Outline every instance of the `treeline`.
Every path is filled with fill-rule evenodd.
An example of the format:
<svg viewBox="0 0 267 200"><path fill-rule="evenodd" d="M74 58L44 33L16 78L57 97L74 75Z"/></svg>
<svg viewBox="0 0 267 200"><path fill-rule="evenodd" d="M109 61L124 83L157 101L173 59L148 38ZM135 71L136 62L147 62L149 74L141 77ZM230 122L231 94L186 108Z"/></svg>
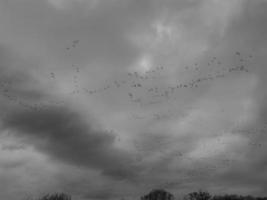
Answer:
<svg viewBox="0 0 267 200"><path fill-rule="evenodd" d="M212 196L209 192L199 190L201 191L195 192L193 192L189 193L183 197L183 200L267 200L267 197L256 197L249 195L245 196L233 194L216 195ZM173 200L176 198L172 194L166 191L161 189L156 189L158 190L153 190L149 193L148 194L141 197L141 200Z"/></svg>
<svg viewBox="0 0 267 200"><path fill-rule="evenodd" d="M184 200L267 200L267 197L257 197L249 195L244 196L242 195L232 194L216 195L212 196L212 195L205 191L197 191L199 192L194 192L187 194L184 198Z"/></svg>
<svg viewBox="0 0 267 200"><path fill-rule="evenodd" d="M193 192L189 193L183 197L183 200L267 200L267 197L257 197L249 195L244 196L240 195L232 194L216 195L212 196L209 192L201 190L197 192ZM162 189L155 189L140 198L140 200L175 200L175 199L174 195ZM57 193L53 194L48 194L40 198L36 199L37 200L71 200L71 196L63 193Z"/></svg>
<svg viewBox="0 0 267 200"><path fill-rule="evenodd" d="M212 196L212 200L267 200L267 197L256 197L249 195L245 196L232 194L233 195L229 195L227 194L225 195L217 195L213 197Z"/></svg>
<svg viewBox="0 0 267 200"><path fill-rule="evenodd" d="M71 200L71 196L63 193L56 193L54 194L50 194L44 195L43 197L36 199L39 200Z"/></svg>

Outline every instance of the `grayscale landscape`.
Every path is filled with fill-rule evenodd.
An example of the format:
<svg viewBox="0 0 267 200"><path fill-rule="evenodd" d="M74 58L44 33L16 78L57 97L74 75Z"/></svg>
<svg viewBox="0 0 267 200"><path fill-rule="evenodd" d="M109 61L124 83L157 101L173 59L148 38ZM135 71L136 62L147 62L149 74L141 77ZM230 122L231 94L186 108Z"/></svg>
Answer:
<svg viewBox="0 0 267 200"><path fill-rule="evenodd" d="M0 0L0 200L181 200L266 200L267 192L267 65L267 0Z"/></svg>

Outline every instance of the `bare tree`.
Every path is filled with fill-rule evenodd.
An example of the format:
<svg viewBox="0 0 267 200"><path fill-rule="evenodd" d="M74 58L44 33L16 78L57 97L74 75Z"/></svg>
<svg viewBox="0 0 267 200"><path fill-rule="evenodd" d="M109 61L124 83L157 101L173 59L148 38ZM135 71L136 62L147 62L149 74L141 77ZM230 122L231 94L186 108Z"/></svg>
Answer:
<svg viewBox="0 0 267 200"><path fill-rule="evenodd" d="M197 192L192 192L186 195L184 199L187 200L209 200L211 199L211 195L207 192L205 191L201 191L201 190Z"/></svg>
<svg viewBox="0 0 267 200"><path fill-rule="evenodd" d="M174 196L170 193L162 189L156 189L154 190L153 190L149 193L148 194L141 197L141 200L173 200L174 198Z"/></svg>
<svg viewBox="0 0 267 200"><path fill-rule="evenodd" d="M71 197L69 195L62 193L58 194L58 193L54 194L51 194L53 195L48 194L38 199L39 200L71 200Z"/></svg>

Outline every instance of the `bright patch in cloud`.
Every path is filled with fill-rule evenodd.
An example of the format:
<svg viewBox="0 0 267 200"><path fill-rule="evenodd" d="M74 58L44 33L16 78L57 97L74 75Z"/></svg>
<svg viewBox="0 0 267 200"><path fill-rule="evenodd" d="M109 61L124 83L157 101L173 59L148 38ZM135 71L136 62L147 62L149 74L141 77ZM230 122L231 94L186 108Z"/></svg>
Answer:
<svg viewBox="0 0 267 200"><path fill-rule="evenodd" d="M153 65L152 67L152 60L150 56L149 55L145 55L137 62L137 66L136 64L135 68L138 72L143 74L144 73L152 69Z"/></svg>

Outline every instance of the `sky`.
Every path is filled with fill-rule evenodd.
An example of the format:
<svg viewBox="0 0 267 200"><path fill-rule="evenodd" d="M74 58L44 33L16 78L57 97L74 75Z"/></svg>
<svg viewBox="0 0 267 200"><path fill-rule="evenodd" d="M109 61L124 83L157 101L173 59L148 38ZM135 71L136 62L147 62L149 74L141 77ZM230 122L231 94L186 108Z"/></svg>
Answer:
<svg viewBox="0 0 267 200"><path fill-rule="evenodd" d="M49 193L62 192L70 194L74 200L138 199L143 195L156 188L162 188L172 193L178 198L189 192L201 189L206 190L213 194L235 193L245 195L267 196L267 160L266 156L267 104L266 76L267 36L267 1L262 0L111 0L1 0L0 6L0 199L24 200Z"/></svg>

